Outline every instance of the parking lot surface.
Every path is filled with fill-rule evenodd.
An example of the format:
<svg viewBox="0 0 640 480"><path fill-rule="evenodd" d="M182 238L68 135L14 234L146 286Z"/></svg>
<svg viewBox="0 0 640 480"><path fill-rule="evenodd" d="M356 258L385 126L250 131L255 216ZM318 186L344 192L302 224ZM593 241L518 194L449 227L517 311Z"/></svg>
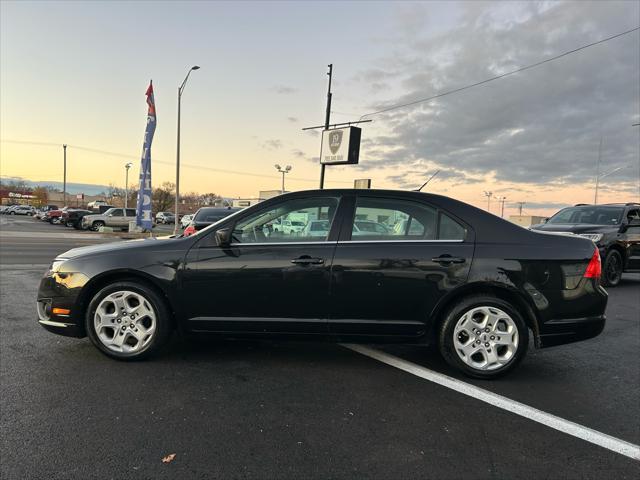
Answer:
<svg viewBox="0 0 640 480"><path fill-rule="evenodd" d="M86 340L69 339L48 333L37 324L34 305L39 278L53 256L75 246L106 240L91 234L79 238L61 235L76 231L25 220L7 220L0 230L0 476L4 478L434 478L639 478L640 462L410 374L336 344L196 340L174 337L165 354L149 362L121 363L105 358ZM611 290L605 332L593 340L540 351L532 350L520 367L499 381L473 381L457 375L429 348L410 346L375 346L371 348L495 393L636 445L640 444L640 275L626 275L619 287ZM169 454L177 455L169 464L160 460Z"/></svg>

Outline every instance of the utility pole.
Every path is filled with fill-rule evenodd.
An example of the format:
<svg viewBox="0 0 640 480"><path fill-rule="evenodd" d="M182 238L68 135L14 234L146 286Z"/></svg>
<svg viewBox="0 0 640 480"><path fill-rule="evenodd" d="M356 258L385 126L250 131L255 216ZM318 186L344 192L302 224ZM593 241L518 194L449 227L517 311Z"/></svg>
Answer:
<svg viewBox="0 0 640 480"><path fill-rule="evenodd" d="M487 211L490 212L490 204L491 198L493 194L493 192L489 191L485 191L484 194L487 197L488 201L487 207Z"/></svg>
<svg viewBox="0 0 640 480"><path fill-rule="evenodd" d="M332 96L331 90L332 74L332 70L333 64L328 65L329 70L327 74L329 78L328 86L326 110L324 130L328 130L330 123L331 104ZM322 157L321 160L320 185L320 189L324 188L325 166L322 162Z"/></svg>
<svg viewBox="0 0 640 480"><path fill-rule="evenodd" d="M594 205L597 205L598 192L600 176L600 168L602 149L603 138L601 135L599 146L597 164L596 182L595 186Z"/></svg>
<svg viewBox="0 0 640 480"><path fill-rule="evenodd" d="M517 202L519 211L519 216L523 216L522 215L523 206L526 202L519 201L521 202Z"/></svg>
<svg viewBox="0 0 640 480"><path fill-rule="evenodd" d="M67 158L66 154L67 150L67 145L63 144L64 159L63 174L63 192L64 206L68 205L67 204L66 180L67 162Z"/></svg>

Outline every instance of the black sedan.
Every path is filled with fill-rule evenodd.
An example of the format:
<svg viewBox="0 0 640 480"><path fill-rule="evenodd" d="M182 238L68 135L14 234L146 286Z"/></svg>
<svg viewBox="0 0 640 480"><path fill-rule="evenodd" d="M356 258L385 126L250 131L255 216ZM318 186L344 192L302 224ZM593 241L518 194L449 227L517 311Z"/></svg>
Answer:
<svg viewBox="0 0 640 480"><path fill-rule="evenodd" d="M604 329L607 294L600 284L601 265L597 247L586 238L532 232L464 203L442 196L413 192L377 190L322 190L284 194L236 213L188 237L140 240L72 249L55 259L41 282L37 299L39 322L46 329L65 336L88 337L104 354L119 360L139 359L158 352L174 330L187 334L214 334L225 337L269 337L356 342L397 342L436 345L447 362L471 376L490 379L514 368L526 354L530 334L537 347L547 347L595 337ZM319 233L285 232L271 227L291 219L308 223L326 222L327 229ZM386 231L354 234L354 220L381 223Z"/></svg>
<svg viewBox="0 0 640 480"><path fill-rule="evenodd" d="M221 220L226 217L236 212L241 210L241 208L225 207L202 207L195 213L191 222L185 229L183 233L184 236L189 236L206 227Z"/></svg>

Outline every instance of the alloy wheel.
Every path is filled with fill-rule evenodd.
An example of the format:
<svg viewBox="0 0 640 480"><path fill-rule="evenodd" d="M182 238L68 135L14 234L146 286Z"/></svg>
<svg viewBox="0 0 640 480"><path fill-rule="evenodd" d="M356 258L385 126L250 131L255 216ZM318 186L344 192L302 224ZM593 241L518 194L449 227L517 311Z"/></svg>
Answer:
<svg viewBox="0 0 640 480"><path fill-rule="evenodd" d="M516 354L520 340L517 326L514 320L504 311L492 306L479 306L471 309L464 313L456 323L453 333L453 340L454 348L459 358L470 367L476 370L489 371L498 369L509 363Z"/></svg>
<svg viewBox="0 0 640 480"><path fill-rule="evenodd" d="M152 339L156 330L157 320L156 314L150 302L141 294L127 290L112 292L101 300L94 314L93 324L97 337L102 344L110 350L122 353L135 353L141 351Z"/></svg>
<svg viewBox="0 0 640 480"><path fill-rule="evenodd" d="M611 255L606 263L605 269L605 273L607 281L609 285L616 285L620 279L621 275L621 270L620 257L617 255Z"/></svg>

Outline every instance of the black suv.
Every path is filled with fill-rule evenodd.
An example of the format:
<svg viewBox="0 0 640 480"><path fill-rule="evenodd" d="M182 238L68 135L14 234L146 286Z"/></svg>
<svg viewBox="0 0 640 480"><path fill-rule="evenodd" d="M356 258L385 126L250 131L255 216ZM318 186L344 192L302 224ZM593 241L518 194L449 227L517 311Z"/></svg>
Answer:
<svg viewBox="0 0 640 480"><path fill-rule="evenodd" d="M640 203L628 203L626 204L613 204L593 205L581 204L563 209L548 219L545 223L533 226L534 230L553 232L570 232L590 239L598 246L603 264L602 284L606 286L616 286L620 281L623 272L640 272Z"/></svg>

